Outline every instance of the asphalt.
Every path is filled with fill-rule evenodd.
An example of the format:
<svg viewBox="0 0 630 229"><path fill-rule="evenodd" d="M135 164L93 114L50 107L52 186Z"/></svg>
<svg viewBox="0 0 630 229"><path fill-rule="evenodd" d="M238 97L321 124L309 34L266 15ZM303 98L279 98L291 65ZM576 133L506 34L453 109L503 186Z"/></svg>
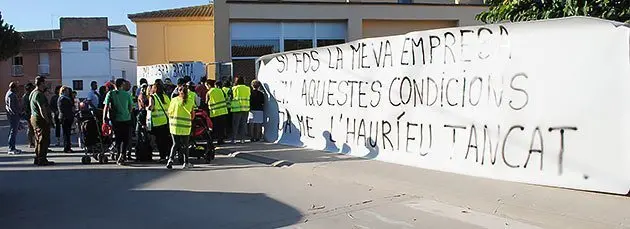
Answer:
<svg viewBox="0 0 630 229"><path fill-rule="evenodd" d="M433 171L314 150L302 149L267 143L254 143L220 146L216 160L209 165L195 159L195 168L185 171L178 168L169 171L159 164L134 164L124 167L108 164L96 164L84 165L80 163L81 153L63 154L57 146L49 157L58 164L50 167L36 167L32 165L32 150L19 145L28 152L22 155L6 155L6 139L2 138L0 152L0 228L170 228L177 227L200 228L586 228L630 228L630 197L572 190L493 180ZM0 122L0 136L6 136L6 127ZM24 136L20 136L18 142L24 143Z"/></svg>

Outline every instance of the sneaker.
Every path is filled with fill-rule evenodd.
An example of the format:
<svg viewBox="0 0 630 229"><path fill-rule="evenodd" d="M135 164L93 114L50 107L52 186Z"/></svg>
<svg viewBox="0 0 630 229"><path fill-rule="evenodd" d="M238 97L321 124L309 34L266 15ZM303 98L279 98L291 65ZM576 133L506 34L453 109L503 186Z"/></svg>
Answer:
<svg viewBox="0 0 630 229"><path fill-rule="evenodd" d="M193 164L189 163L185 163L182 165L182 169L184 170L189 169L194 167Z"/></svg>
<svg viewBox="0 0 630 229"><path fill-rule="evenodd" d="M9 155L14 155L19 154L21 153L17 150L10 150L6 153Z"/></svg>
<svg viewBox="0 0 630 229"><path fill-rule="evenodd" d="M239 142L241 142L241 144L245 144L245 140L243 139Z"/></svg>
<svg viewBox="0 0 630 229"><path fill-rule="evenodd" d="M166 168L170 170L171 169L173 168L173 161L169 160L167 163Z"/></svg>

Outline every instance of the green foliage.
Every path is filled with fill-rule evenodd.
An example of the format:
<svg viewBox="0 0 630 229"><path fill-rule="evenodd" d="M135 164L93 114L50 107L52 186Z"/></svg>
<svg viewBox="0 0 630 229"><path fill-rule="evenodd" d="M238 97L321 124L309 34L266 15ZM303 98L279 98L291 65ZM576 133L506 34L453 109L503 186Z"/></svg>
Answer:
<svg viewBox="0 0 630 229"><path fill-rule="evenodd" d="M20 33L16 31L13 26L4 22L0 13L0 60L5 60L9 58L18 54L22 43L22 37Z"/></svg>
<svg viewBox="0 0 630 229"><path fill-rule="evenodd" d="M512 22L536 20L566 17L573 16L587 16L622 22L630 23L630 0L487 0L486 3L490 5L489 9L477 15L476 19L486 23L493 23L509 21Z"/></svg>

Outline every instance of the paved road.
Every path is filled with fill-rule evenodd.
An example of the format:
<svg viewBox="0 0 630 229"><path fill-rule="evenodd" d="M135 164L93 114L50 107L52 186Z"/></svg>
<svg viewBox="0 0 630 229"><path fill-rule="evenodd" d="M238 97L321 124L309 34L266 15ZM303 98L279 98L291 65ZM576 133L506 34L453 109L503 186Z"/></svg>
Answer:
<svg viewBox="0 0 630 229"><path fill-rule="evenodd" d="M628 197L512 183L443 173L309 150L260 143L230 146L220 149L221 155L210 165L197 164L196 168L186 171L176 169L170 172L158 164L137 164L123 168L113 165L80 165L80 153L72 154L53 153L50 158L59 164L52 167L33 167L31 154L12 156L0 152L0 228L14 229L25 228L168 228L178 227L193 228L472 228L628 228L630 224L630 201ZM6 127L0 127L0 136L6 136ZM6 140L2 137L0 144L6 146Z"/></svg>

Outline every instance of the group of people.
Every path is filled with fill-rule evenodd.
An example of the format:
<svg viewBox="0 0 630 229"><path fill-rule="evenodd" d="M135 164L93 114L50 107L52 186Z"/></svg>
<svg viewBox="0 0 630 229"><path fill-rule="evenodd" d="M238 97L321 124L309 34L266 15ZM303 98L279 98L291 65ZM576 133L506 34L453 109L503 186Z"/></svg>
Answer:
<svg viewBox="0 0 630 229"><path fill-rule="evenodd" d="M34 83L25 84L25 92L21 102L17 97L17 83L11 82L5 100L8 119L10 123L9 144L8 154L17 154L22 152L14 146L20 120L25 118L28 123L28 131L29 145L35 149L34 164L43 166L55 164L47 159L47 154L50 143L50 127L55 127L58 147L60 144L60 136L63 132L64 152L71 153L71 137L75 114L79 109L102 109L102 120L105 125L110 125L113 131L115 148L118 153L117 164L124 165L128 163L128 152L133 128L146 128L155 137L161 163L166 163L167 168L172 169L176 153L183 156L183 168L189 168L193 166L188 160L188 149L195 110L202 109L208 113L214 125L214 136L219 144L224 144L226 139L231 138L231 143L245 142L248 123L251 141L260 141L262 137L263 109L265 98L261 83L255 79L250 86L246 86L242 78L236 78L234 83L202 79L196 87L189 77L178 78L177 84L172 84L169 79L157 79L150 86L146 79L141 79L139 87L131 89L131 83L123 78L108 82L99 88L96 81L91 82L90 91L84 101L80 102L70 87L58 86L49 100L44 96L48 89L44 77L37 76ZM152 161L151 157L139 158L136 151L136 161Z"/></svg>

